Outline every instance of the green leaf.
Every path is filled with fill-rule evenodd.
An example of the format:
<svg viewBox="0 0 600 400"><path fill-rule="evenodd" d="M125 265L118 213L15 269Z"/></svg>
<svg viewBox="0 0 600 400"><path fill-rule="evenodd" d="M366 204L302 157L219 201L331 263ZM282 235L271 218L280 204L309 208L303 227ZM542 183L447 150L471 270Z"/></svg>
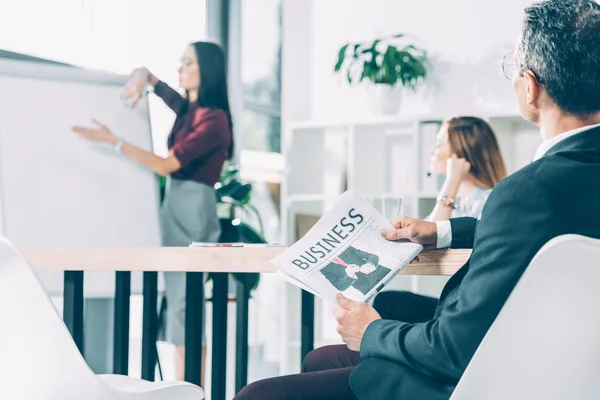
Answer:
<svg viewBox="0 0 600 400"><path fill-rule="evenodd" d="M411 44L409 44L404 46L400 49L406 51L410 50L417 51L422 51L418 49L418 48Z"/></svg>
<svg viewBox="0 0 600 400"><path fill-rule="evenodd" d="M390 85L401 84L405 87L413 90L424 81L430 66L426 52L411 44L404 45L399 48L391 44L392 40L405 37L404 34L400 33L378 38L369 43L359 43L347 45L342 55L341 48L336 67L336 72L344 68L344 62L348 60L346 75L347 81L351 84L365 79L377 84L386 84ZM349 55L348 47L353 48L353 52ZM386 44L385 49L381 50L382 43Z"/></svg>
<svg viewBox="0 0 600 400"><path fill-rule="evenodd" d="M372 54L373 52L373 51L372 47L368 47L361 49L362 50L358 53L361 54Z"/></svg>
<svg viewBox="0 0 600 400"><path fill-rule="evenodd" d="M387 84L394 85L397 81L398 77L397 72L398 66L396 62L395 57L397 51L395 47L389 46L383 56L382 67L382 82Z"/></svg>
<svg viewBox="0 0 600 400"><path fill-rule="evenodd" d="M371 71L369 65L370 64L365 64L362 72L359 81L363 81L363 80L368 78L369 80L371 77Z"/></svg>
<svg viewBox="0 0 600 400"><path fill-rule="evenodd" d="M377 52L377 46L381 41L381 39L375 39L372 44L371 47L371 49L373 52Z"/></svg>
<svg viewBox="0 0 600 400"><path fill-rule="evenodd" d="M342 48L341 47L338 53L338 60L335 66L335 72L338 72L341 68L345 59L347 48L348 50L349 44L345 44Z"/></svg>

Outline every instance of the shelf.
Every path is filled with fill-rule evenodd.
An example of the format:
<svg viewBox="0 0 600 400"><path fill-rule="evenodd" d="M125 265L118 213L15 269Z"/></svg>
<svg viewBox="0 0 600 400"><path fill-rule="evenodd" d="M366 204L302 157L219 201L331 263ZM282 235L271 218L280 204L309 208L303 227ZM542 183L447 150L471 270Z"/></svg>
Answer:
<svg viewBox="0 0 600 400"><path fill-rule="evenodd" d="M428 123L441 121L453 116L446 116L431 114L430 115L400 116L393 115L389 116L377 116L358 119L332 120L323 120L295 122L287 124L287 128L293 130L300 129L304 130L349 127L353 126L358 127L367 127L383 125L408 124L419 123L417 122ZM480 116L485 119L499 121L508 120L530 126L535 126L527 121L519 114L490 114Z"/></svg>
<svg viewBox="0 0 600 400"><path fill-rule="evenodd" d="M286 202L290 203L293 202L322 201L331 200L335 200L339 198L342 194L336 195L329 195L320 193L322 194L298 194L290 195L286 196Z"/></svg>
<svg viewBox="0 0 600 400"><path fill-rule="evenodd" d="M338 129L341 128L348 129L352 124L345 122L326 122L309 121L305 122L301 122L291 123L287 124L287 129L291 131L296 131L300 132L304 130L305 131L312 131L322 129L329 129L334 128Z"/></svg>
<svg viewBox="0 0 600 400"><path fill-rule="evenodd" d="M416 133L414 132L416 131L407 129L398 128L396 129L386 129L383 133L383 135L387 137L398 136L412 136Z"/></svg>
<svg viewBox="0 0 600 400"><path fill-rule="evenodd" d="M286 196L286 201L288 204L294 202L326 201L327 200L336 200L342 195L310 194L302 194L300 195L290 195ZM382 197L401 197L405 200L436 199L438 195L437 193L408 193L402 194L386 193L378 195ZM371 196L369 193L365 192L358 192L367 197Z"/></svg>
<svg viewBox="0 0 600 400"><path fill-rule="evenodd" d="M513 133L517 133L521 131L539 131L539 127L532 123L524 119L520 116L493 116L488 118L488 121L492 127L508 127Z"/></svg>
<svg viewBox="0 0 600 400"><path fill-rule="evenodd" d="M307 124L305 127L301 125L287 128L294 134L313 133L320 131L331 133L336 133L340 134L342 133L346 133L350 130L351 126L347 124L332 125L312 126Z"/></svg>
<svg viewBox="0 0 600 400"><path fill-rule="evenodd" d="M286 126L288 130L312 130L319 129L342 128L356 127L360 128L367 127L378 127L384 125L409 125L411 126L419 122L428 122L440 120L443 118L433 115L425 115L409 117L405 117L392 115L393 116L377 116L369 118L356 119L336 120L307 121L290 123Z"/></svg>
<svg viewBox="0 0 600 400"><path fill-rule="evenodd" d="M438 193L433 193L421 192L419 193L415 193L414 196L415 198L422 199L435 199L438 197Z"/></svg>
<svg viewBox="0 0 600 400"><path fill-rule="evenodd" d="M291 130L308 130L338 128L361 127L375 127L383 125L413 124L418 122L427 123L442 121L452 116L446 116L431 114L429 115L399 116L394 115L388 116L377 116L358 119L332 120L324 120L296 122L287 124L287 128ZM486 115L482 113L481 117L490 121L510 121L516 123L520 126L535 127L535 125L527 121L519 114L497 114L491 113Z"/></svg>

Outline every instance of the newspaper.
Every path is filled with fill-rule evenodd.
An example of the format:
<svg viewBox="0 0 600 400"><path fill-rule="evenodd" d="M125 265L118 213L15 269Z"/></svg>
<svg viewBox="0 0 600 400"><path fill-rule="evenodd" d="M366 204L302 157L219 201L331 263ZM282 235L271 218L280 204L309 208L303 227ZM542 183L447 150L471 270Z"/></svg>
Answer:
<svg viewBox="0 0 600 400"><path fill-rule="evenodd" d="M337 292L355 301L367 302L376 294L424 249L422 245L405 242L392 242L383 238L380 233L381 229L393 229L391 223L385 218L368 202L352 189L343 194L331 211L325 214L305 236L272 261L278 268L278 274L284 279L334 304Z"/></svg>

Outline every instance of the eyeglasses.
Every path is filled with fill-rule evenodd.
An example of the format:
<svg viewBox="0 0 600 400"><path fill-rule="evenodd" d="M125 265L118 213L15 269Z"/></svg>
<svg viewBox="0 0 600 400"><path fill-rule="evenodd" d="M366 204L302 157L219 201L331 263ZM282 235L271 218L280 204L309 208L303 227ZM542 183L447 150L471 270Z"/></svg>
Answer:
<svg viewBox="0 0 600 400"><path fill-rule="evenodd" d="M519 63L516 56L515 52L508 52L503 58L502 64L502 68L504 75L508 80L512 80L518 70L523 76L521 71L526 70L530 71L539 83L543 84L543 82L539 75L531 69Z"/></svg>
<svg viewBox="0 0 600 400"><path fill-rule="evenodd" d="M518 64L516 60L515 52L509 52L503 57L502 64L502 70L507 80L512 80L518 68Z"/></svg>
<svg viewBox="0 0 600 400"><path fill-rule="evenodd" d="M186 66L186 67L191 65L197 62L191 59L186 57L182 57L179 62L179 65L182 66Z"/></svg>

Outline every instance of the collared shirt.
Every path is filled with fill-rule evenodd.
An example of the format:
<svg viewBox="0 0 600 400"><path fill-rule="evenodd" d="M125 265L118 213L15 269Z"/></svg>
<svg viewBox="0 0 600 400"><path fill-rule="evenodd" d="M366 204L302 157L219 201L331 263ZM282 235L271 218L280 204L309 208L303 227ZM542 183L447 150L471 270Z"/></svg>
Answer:
<svg viewBox="0 0 600 400"><path fill-rule="evenodd" d="M596 124L598 125L587 126L568 131L558 135L548 140L541 143L538 148L532 161L536 161L543 157L552 147L565 139L587 130L596 128L600 127L600 124Z"/></svg>
<svg viewBox="0 0 600 400"><path fill-rule="evenodd" d="M536 161L543 157L552 147L567 138L588 130L600 127L600 123L596 125L586 126L565 132L541 143L537 149L533 161ZM452 239L451 225L449 220L443 221L436 221L437 229L437 248L439 249L451 247Z"/></svg>

